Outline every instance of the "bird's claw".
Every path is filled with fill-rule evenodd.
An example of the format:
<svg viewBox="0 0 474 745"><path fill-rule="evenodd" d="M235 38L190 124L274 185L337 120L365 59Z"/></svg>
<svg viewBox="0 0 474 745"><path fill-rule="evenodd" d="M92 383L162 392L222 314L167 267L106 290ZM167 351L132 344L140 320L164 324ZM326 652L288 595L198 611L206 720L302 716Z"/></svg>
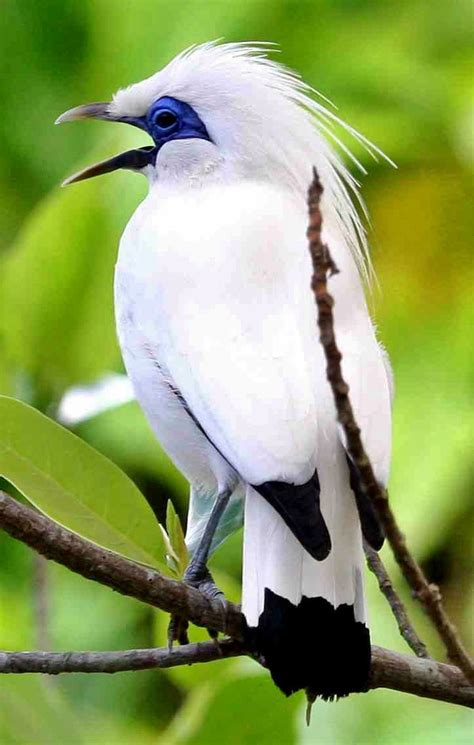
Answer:
<svg viewBox="0 0 474 745"><path fill-rule="evenodd" d="M189 625L187 620L180 616L172 615L168 627L167 634L169 651L171 651L174 643L176 641L181 645L189 644L189 639L187 631Z"/></svg>
<svg viewBox="0 0 474 745"><path fill-rule="evenodd" d="M215 584L211 574L207 568L196 565L191 561L185 572L183 579L184 584L199 590L204 595L210 599L225 604L225 598L223 593ZM168 627L168 647L170 652L175 641L181 645L190 643L187 632L189 625L188 621L182 617L177 615L172 615ZM217 639L218 633L213 629L206 629L212 639Z"/></svg>

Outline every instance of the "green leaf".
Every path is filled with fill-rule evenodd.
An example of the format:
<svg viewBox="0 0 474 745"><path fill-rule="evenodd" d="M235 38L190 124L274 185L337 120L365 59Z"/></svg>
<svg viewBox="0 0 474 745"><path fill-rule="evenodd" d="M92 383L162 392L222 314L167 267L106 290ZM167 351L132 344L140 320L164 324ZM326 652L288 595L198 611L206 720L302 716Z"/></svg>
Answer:
<svg viewBox="0 0 474 745"><path fill-rule="evenodd" d="M78 435L113 461L128 473L138 473L149 479L159 483L162 490L169 494L175 504L182 508L187 505L188 483L160 446L143 412L135 400L103 411L77 425L74 430Z"/></svg>
<svg viewBox="0 0 474 745"><path fill-rule="evenodd" d="M164 543L153 512L136 486L118 467L76 436L31 407L15 399L0 396L0 473L39 509L54 520L91 541L134 560L166 571Z"/></svg>
<svg viewBox="0 0 474 745"><path fill-rule="evenodd" d="M40 676L28 675L10 675L8 681L2 681L2 695L0 699L0 741L5 745L28 745L33 742L37 745L49 745L53 743L66 742L70 745L86 745L88 737L84 737L83 723L73 703L58 686L50 687L44 686Z"/></svg>
<svg viewBox="0 0 474 745"><path fill-rule="evenodd" d="M257 743L261 745L293 745L296 741L296 724L295 715L303 694L286 699L273 683L268 672L262 672L255 663L244 660L233 660L232 672L228 670L227 675L221 676L217 671L225 661L213 662L213 676L202 682L191 691L163 738L170 745L209 745L213 743L224 743L228 745L240 745L244 743ZM332 740L313 740L313 742L328 743ZM238 716L237 712L245 712L245 716Z"/></svg>
<svg viewBox="0 0 474 745"><path fill-rule="evenodd" d="M177 566L178 575L182 577L189 562L189 556L184 537L183 531L179 517L176 512L172 501L168 499L166 518L166 524L167 532L172 551L172 556Z"/></svg>
<svg viewBox="0 0 474 745"><path fill-rule="evenodd" d="M174 576L180 577L181 575L179 568L179 563L178 558L175 553L172 546L167 533L164 527L160 524L160 528L162 536L163 541L166 549L166 562L169 569Z"/></svg>
<svg viewBox="0 0 474 745"><path fill-rule="evenodd" d="M138 179L129 179L125 190L122 173L115 179L93 180L82 188L55 189L32 213L24 225L15 243L0 264L0 338L4 355L13 365L31 376L36 390L45 398L58 397L65 388L76 383L93 380L105 371L119 368L121 363L115 332L113 308L113 276L119 238L127 218L132 212L145 185ZM123 134L111 144L111 151L127 140ZM99 153L93 151L88 162L94 162Z"/></svg>

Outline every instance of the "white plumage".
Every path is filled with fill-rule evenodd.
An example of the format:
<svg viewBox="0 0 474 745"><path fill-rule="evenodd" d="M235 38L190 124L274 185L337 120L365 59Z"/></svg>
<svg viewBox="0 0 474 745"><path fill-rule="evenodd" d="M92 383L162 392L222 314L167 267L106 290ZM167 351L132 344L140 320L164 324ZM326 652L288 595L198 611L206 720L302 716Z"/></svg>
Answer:
<svg viewBox="0 0 474 745"><path fill-rule="evenodd" d="M309 96L311 90L292 73L267 59L261 46L208 44L186 51L151 78L118 92L108 110L113 118L142 117L154 102L168 96L190 105L208 131L210 140L189 138L168 141L157 152L156 163L145 167L151 190L130 221L121 240L115 280L117 327L126 366L137 396L160 441L192 484L187 539L192 551L197 546L216 495L226 489L235 491L214 540L215 546L242 522L242 500L245 492L243 607L249 625L256 628L265 606L266 589L298 606L303 597L326 599L333 607L354 606L355 621L365 623L361 529L318 335L314 300L310 288L311 266L305 234L307 223L306 194L314 165L323 185L323 240L328 243L340 273L331 280L338 343L343 353L343 369L366 447L381 482L387 480L390 457L390 380L366 305L362 281L369 273L364 232L348 193L358 188L325 139L336 116ZM331 538L331 553L321 562L311 557L275 510L252 486L268 482L304 485L317 470L321 489L321 510Z"/></svg>

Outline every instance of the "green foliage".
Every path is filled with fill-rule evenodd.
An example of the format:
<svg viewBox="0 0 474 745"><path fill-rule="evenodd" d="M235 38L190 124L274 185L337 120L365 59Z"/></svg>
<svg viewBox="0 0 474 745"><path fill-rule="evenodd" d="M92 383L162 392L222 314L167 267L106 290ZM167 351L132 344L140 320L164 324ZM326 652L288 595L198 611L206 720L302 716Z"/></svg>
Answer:
<svg viewBox="0 0 474 745"><path fill-rule="evenodd" d="M122 199L119 179L106 190L104 182L97 179L89 184L85 190L74 188L57 190L44 200L25 223L14 245L0 264L0 338L3 342L5 358L11 365L31 376L36 396L44 400L55 398L73 383L92 381L105 370L116 369L121 365L114 329L112 293L113 270L122 221L118 217L116 208ZM115 147L121 148L125 142L123 137L114 141ZM126 200L130 213L134 200Z"/></svg>
<svg viewBox="0 0 474 745"><path fill-rule="evenodd" d="M158 445L156 438L146 422L137 402L133 401L104 411L80 423L75 429L77 434L102 452L126 471L162 484L178 505L182 505L186 486L184 478L177 470Z"/></svg>
<svg viewBox="0 0 474 745"><path fill-rule="evenodd" d="M84 741L81 735L80 723L73 707L60 692L44 685L43 681L38 677L18 676L17 680L12 680L0 699L0 716L2 739L3 745L18 745L18 743L35 743L39 745L50 745L53 736L56 742L66 741L72 745L82 745Z"/></svg>
<svg viewBox="0 0 474 745"><path fill-rule="evenodd" d="M0 432L0 474L12 484L33 504L56 521L94 542L137 561L165 569L165 557L164 541L160 539L153 513L132 481L114 464L73 434L31 407L17 400L0 395L0 418L2 425ZM176 519L173 530L178 534Z"/></svg>
<svg viewBox="0 0 474 745"><path fill-rule="evenodd" d="M166 519L166 531L162 531L167 544L167 560L169 565L178 576L182 577L189 561L189 557L180 520L174 508L172 501L170 499L167 504Z"/></svg>
<svg viewBox="0 0 474 745"><path fill-rule="evenodd" d="M295 712L298 706L298 698L286 699L282 696L274 699L271 680L261 674L252 675L250 670L243 669L235 675L230 674L216 686L212 680L195 688L187 700L186 705L169 727L164 738L167 745L205 745L221 743L228 745L240 745L247 742L262 745L286 744L294 741L296 732ZM266 708L271 700L271 712Z"/></svg>
<svg viewBox="0 0 474 745"><path fill-rule="evenodd" d="M97 121L54 128L55 116L76 103L106 99L117 88L152 73L186 45L214 38L275 40L283 49L279 58L337 103L340 115L384 149L400 165L397 172L371 162L365 152L356 153L371 172L364 189L372 219L371 242L382 293L372 296L379 332L392 358L396 381L393 466L390 487L393 503L409 542L441 585L450 612L465 635L470 629L474 599L469 555L471 426L468 416L473 359L470 353L472 265L472 79L471 8L467 0L402 0L392 4L367 0L280 0L212 1L130 0L44 0L4 0L0 16L2 113L0 129L0 393L27 401L52 414L63 392L72 385L93 382L103 374L121 368L113 321L113 270L120 233L146 187L133 174L119 173L60 191L58 183L77 168L144 142L144 134ZM316 702L310 729L304 728L304 696L285 700L249 660L224 660L213 664L149 673L63 677L52 684L24 675L3 680L0 701L0 740L10 745L57 742L186 745L242 742L293 745L373 743L467 743L470 737L464 711L382 690L332 705ZM0 462L7 477L42 510L87 537L136 559L166 569L165 553L174 554L174 569L182 573L186 561L181 530L169 497L182 517L185 513L186 485L157 443L135 402L106 411L75 427L79 439L23 404L0 399ZM50 570L51 637L55 649L113 649L165 643L167 617L53 566ZM32 612L30 555L26 548L0 535L0 607L0 647L34 648L35 620ZM235 536L213 557L212 570L218 585L237 603L240 595L240 536ZM399 635L372 578L367 582L374 642L403 650ZM168 500L168 547L143 496L119 470L84 443L90 444L134 479L164 524ZM418 628L438 654L442 654L424 616L405 594ZM192 628L193 639L205 638L205 631Z"/></svg>

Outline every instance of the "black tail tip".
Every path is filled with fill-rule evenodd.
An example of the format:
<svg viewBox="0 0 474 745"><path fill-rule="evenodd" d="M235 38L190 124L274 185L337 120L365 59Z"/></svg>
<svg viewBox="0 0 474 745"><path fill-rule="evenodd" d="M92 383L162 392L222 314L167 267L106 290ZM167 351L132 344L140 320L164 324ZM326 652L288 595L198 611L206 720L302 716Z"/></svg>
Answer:
<svg viewBox="0 0 474 745"><path fill-rule="evenodd" d="M369 630L362 622L356 621L352 605L343 604L335 608L322 597L311 598L303 597L298 607L266 587L265 592L264 610L260 616L258 626L247 630L248 642L257 653L263 656L275 684L288 696L301 689L305 689L309 701L319 697L331 701L354 692L362 692L368 690L371 659L371 651Z"/></svg>

